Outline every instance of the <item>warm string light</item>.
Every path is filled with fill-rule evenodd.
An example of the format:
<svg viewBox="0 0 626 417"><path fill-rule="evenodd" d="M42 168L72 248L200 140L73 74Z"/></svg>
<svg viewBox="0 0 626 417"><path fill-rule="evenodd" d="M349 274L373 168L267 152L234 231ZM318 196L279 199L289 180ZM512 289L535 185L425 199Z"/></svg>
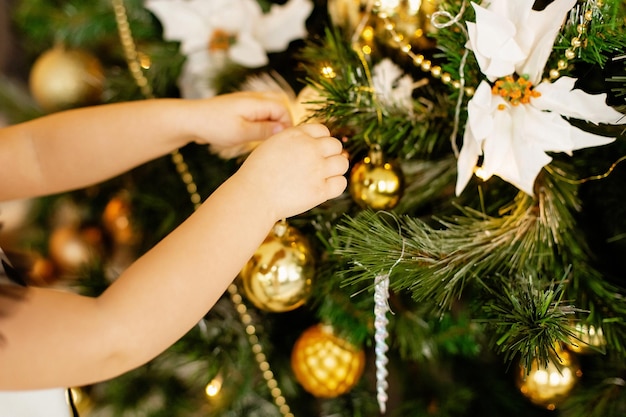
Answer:
<svg viewBox="0 0 626 417"><path fill-rule="evenodd" d="M230 298L236 309L245 328L253 353L272 396L275 404L284 417L294 417L290 410L274 376L257 336L256 328L239 293L237 286L233 283L228 288ZM148 99L154 98L154 94L149 82L142 69L149 66L146 62L147 56L138 52L131 32L125 5L123 0L111 0L114 11L120 39L130 72L143 95ZM185 185L195 209L201 205L201 197L197 190L197 186L180 151L174 151L171 155L177 171L181 179ZM215 379L206 388L207 395L217 395L221 387L217 388Z"/></svg>

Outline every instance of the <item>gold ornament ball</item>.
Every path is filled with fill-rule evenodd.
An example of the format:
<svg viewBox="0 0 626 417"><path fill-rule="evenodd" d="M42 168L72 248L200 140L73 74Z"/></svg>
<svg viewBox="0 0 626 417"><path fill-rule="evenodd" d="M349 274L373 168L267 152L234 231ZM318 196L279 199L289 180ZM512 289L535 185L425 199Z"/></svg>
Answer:
<svg viewBox="0 0 626 417"><path fill-rule="evenodd" d="M354 165L350 172L349 184L349 191L354 201L359 205L364 208L368 207L377 210L385 210L394 208L400 200L403 194L404 180L403 173L398 165L384 159L382 153L379 149L373 149L363 160Z"/></svg>
<svg viewBox="0 0 626 417"><path fill-rule="evenodd" d="M133 243L137 240L138 236L131 222L132 212L130 197L127 193L122 192L110 200L105 207L102 217L102 223L107 232L111 235L115 243L124 245Z"/></svg>
<svg viewBox="0 0 626 417"><path fill-rule="evenodd" d="M45 111L52 112L77 107L96 104L100 102L104 83L104 73L100 61L87 51L76 49L68 49L58 46L44 52L34 63L30 73L29 82L30 91L36 101Z"/></svg>
<svg viewBox="0 0 626 417"><path fill-rule="evenodd" d="M572 351L579 354L585 354L601 352L606 344L606 341L601 327L596 328L592 325L577 322L573 325L572 336L570 336L570 343L567 347Z"/></svg>
<svg viewBox="0 0 626 417"><path fill-rule="evenodd" d="M319 398L333 398L348 392L357 384L361 377L365 366L365 354L363 350L356 347L347 341L335 335L331 327L319 324L306 329L297 340L292 351L291 366L297 380L306 391Z"/></svg>
<svg viewBox="0 0 626 417"><path fill-rule="evenodd" d="M94 261L99 253L99 246L101 243L101 235L96 228L81 230L71 227L59 227L52 232L48 244L49 256L56 265L63 270L69 272L74 272Z"/></svg>
<svg viewBox="0 0 626 417"><path fill-rule="evenodd" d="M575 357L563 350L558 350L558 355L560 360L558 364L553 361L549 361L546 367L534 361L529 372L521 364L517 379L517 385L521 393L525 396L532 402L537 405L553 410L565 399L577 382L582 374L580 367Z"/></svg>
<svg viewBox="0 0 626 417"><path fill-rule="evenodd" d="M313 277L315 272L315 260L310 246L306 238L296 229L282 222L277 224L244 267L240 274L245 295L257 308L270 312L284 312L293 310L304 304L310 295Z"/></svg>

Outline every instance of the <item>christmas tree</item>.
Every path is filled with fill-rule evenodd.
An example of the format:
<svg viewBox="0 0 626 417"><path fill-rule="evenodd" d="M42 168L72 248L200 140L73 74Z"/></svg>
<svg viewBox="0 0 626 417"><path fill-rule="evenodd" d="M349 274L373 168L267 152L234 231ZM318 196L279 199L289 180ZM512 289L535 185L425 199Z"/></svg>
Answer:
<svg viewBox="0 0 626 417"><path fill-rule="evenodd" d="M447 1L287 0L19 0L6 4L6 23L11 25L11 54L0 82L0 112L9 124L70 108L161 97L200 98L233 91L271 89L283 92L290 101L295 122L321 121L343 142L352 162L346 194L302 215L277 224L221 300L183 339L146 365L113 380L86 387L71 387L83 416L503 416L615 417L626 415L626 285L623 278L626 228L625 192L626 4L623 0L494 0L487 2ZM94 295L101 293L124 268L178 225L241 163L251 149L218 149L191 145L109 181L83 190L2 206L2 244L32 258L30 281Z"/></svg>

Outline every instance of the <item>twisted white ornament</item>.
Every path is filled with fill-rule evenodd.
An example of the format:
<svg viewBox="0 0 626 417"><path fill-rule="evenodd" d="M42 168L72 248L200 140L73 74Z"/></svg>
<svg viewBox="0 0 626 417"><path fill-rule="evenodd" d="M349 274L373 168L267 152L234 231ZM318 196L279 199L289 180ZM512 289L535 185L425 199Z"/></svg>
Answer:
<svg viewBox="0 0 626 417"><path fill-rule="evenodd" d="M388 359L386 355L388 348L386 340L389 334L387 328L388 320L386 314L390 310L388 302L389 294L389 274L376 275L376 280L374 296L375 303L374 308L375 319L374 323L375 327L375 357L376 375L377 399L381 413L386 413L386 403L388 399L387 389L388 387L387 377L388 373L387 368Z"/></svg>

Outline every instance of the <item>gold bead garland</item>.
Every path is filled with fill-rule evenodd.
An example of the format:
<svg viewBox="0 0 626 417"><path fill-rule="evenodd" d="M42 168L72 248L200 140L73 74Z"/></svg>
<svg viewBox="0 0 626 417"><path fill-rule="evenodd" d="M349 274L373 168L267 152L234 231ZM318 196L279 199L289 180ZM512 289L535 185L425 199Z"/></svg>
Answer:
<svg viewBox="0 0 626 417"><path fill-rule="evenodd" d="M591 7L584 12L582 16L582 22L577 25L576 29L578 36L573 37L570 41L570 46L565 51L562 58L557 61L557 67L549 70L549 79L554 80L560 77L560 72L568 67L569 61L577 57L577 50L585 46L586 42L582 37L587 34L589 24L593 19L594 13L594 9L598 9L603 6L603 0L598 0L589 2L588 3L592 3Z"/></svg>
<svg viewBox="0 0 626 417"><path fill-rule="evenodd" d="M151 99L155 98L153 91L147 79L142 70L141 60L139 55L131 32L125 5L122 0L112 0L119 35L130 72L140 90L146 99ZM201 197L197 191L197 187L181 153L177 149L171 153L171 157L182 180L185 184L195 209L198 208L201 202Z"/></svg>
<svg viewBox="0 0 626 417"><path fill-rule="evenodd" d="M284 417L294 417L280 389L258 338L256 328L239 292L236 284L232 283L228 288L228 292L247 334L250 345L256 361L276 406ZM155 98L152 88L142 70L142 58L138 52L131 32L125 5L123 0L111 0L118 28L119 36L130 72L143 95L148 99ZM177 150L171 153L171 158L181 179L185 185L195 209L201 205L201 197L197 190L197 186L181 153Z"/></svg>
<svg viewBox="0 0 626 417"><path fill-rule="evenodd" d="M377 1L374 7L374 14L383 21L383 26L397 47L410 58L413 64L424 72L429 73L433 78L441 80L444 85L449 85L457 90L461 89L464 85L458 80L453 80L451 74L444 72L440 65L435 65L421 53L415 53L410 42L406 40L404 36L396 31L394 23L389 18L387 13L379 10L380 3ZM471 97L474 93L474 88L470 87L464 87L464 93Z"/></svg>

